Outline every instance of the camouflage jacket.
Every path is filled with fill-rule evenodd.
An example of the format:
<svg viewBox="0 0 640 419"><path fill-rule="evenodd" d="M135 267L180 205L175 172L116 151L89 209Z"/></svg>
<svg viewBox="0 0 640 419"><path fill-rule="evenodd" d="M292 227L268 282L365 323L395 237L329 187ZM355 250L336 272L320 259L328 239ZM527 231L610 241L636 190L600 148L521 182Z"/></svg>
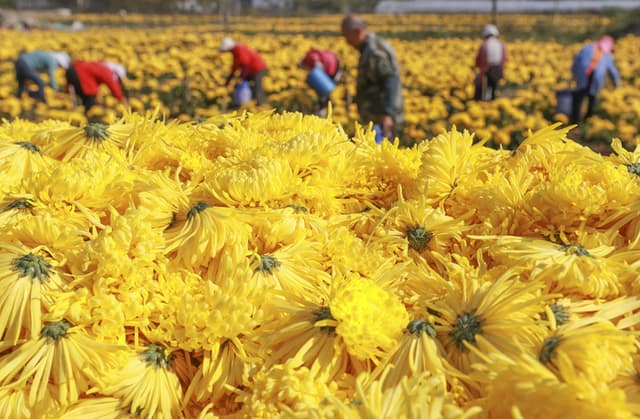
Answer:
<svg viewBox="0 0 640 419"><path fill-rule="evenodd" d="M398 65L395 54L391 46L384 40L373 33L369 33L359 48L360 52L360 57L358 65L357 88L355 100L358 107L361 123L366 124L382 114L390 114L397 125L404 121L402 92Z"/></svg>

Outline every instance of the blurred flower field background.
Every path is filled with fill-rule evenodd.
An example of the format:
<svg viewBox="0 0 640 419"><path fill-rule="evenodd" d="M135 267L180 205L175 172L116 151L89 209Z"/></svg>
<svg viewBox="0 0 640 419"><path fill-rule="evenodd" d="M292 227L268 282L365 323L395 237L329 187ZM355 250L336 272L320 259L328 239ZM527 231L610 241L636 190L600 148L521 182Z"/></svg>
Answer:
<svg viewBox="0 0 640 419"><path fill-rule="evenodd" d="M509 60L498 101L491 103L473 103L474 57L479 44L479 32L487 17L476 15L455 15L365 16L372 29L388 38L396 50L401 64L407 123L403 143L412 144L434 136L453 126L470 129L491 145L517 146L527 129L544 127L555 121L567 122L566 115L556 114L555 91L570 88L572 57L590 36L594 39L615 27L615 17L603 15L549 15L500 15L500 27L508 44ZM69 98L48 92L49 107L28 99L18 100L11 96L15 89L13 61L21 49L65 49L76 59L93 60L104 59L123 63L128 71L127 88L131 96L131 109L140 112L159 108L166 117L189 121L218 114L230 107L230 89L222 86L231 58L217 52L225 27L214 17L204 16L80 15L73 17L86 23L87 30L77 33L38 31L22 34L6 31L0 42L0 115L34 120L61 119L80 124L87 121L79 107L74 107ZM264 83L272 107L278 110L310 112L314 111L315 93L305 84L305 74L295 66L307 50L313 47L331 49L337 53L348 70L348 76L332 95L334 118L351 133L357 116L355 105L345 108L345 92L354 90L357 55L339 36L340 16L328 16L288 18L233 17L230 23L231 35L258 50L266 59L270 71ZM615 56L622 78L620 89L605 89L600 96L600 106L595 116L572 136L585 142L608 144L614 135L628 145L636 144L640 122L640 63L637 59L638 36L628 35L617 39ZM111 122L119 115L116 101L105 93L106 108L92 113L90 119Z"/></svg>
<svg viewBox="0 0 640 419"><path fill-rule="evenodd" d="M305 115L314 98L294 64L312 41L306 34L317 32L325 46L336 46L350 67L355 59L332 31L340 18L292 19L285 28L278 19L236 20L248 42L251 30L271 31L260 48L272 64L267 89L279 113L267 107L228 113L228 91L219 86L230 64L216 52L221 28L198 17L85 17L98 27L79 34L34 31L2 41L4 120L0 130L0 417L13 419L228 418L481 418L640 418L640 149L620 124L638 124L634 36L619 39L617 53L623 87L603 94L600 113L578 133L605 137L612 153L604 155L570 138L570 129L553 113L552 92L565 82L565 60L579 45L526 40L512 41L512 60L503 98L487 105L468 102L472 72L467 63L477 47L475 38L437 36L421 42L409 39L426 24L455 34L459 25L427 16L389 17L373 29L390 30L403 20L406 39L393 41L403 60L409 129L416 133L416 145L404 148L399 141L376 144L373 131L353 124L355 109L346 110L338 92L332 117ZM122 60L130 69L133 112L114 106L86 117L65 98L48 91L51 107L11 99L11 60L18 49L36 47L69 49L77 58ZM532 17L510 16L512 26L535 31L545 27ZM563 18L563 31L581 31L578 17ZM610 27L606 17L582 16L595 27ZM482 26L481 18L458 16L472 28ZM597 120L611 123L596 132Z"/></svg>

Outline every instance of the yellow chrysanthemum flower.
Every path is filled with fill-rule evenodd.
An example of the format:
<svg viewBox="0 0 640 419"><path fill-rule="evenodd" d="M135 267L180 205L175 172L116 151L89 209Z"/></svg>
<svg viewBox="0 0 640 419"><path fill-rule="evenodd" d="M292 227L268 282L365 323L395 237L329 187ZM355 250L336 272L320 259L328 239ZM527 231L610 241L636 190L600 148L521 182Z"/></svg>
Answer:
<svg viewBox="0 0 640 419"><path fill-rule="evenodd" d="M57 162L43 155L40 147L28 141L19 141L11 139L5 139L0 137L0 173L3 173L4 178L0 188L0 192L9 192L11 188L17 187L23 179L35 173L45 170Z"/></svg>
<svg viewBox="0 0 640 419"><path fill-rule="evenodd" d="M484 409L480 417L488 418L500 417L520 419L527 418L558 418L575 417L595 419L606 417L622 419L636 417L640 410L640 405L627 401L624 392L619 389L613 389L602 383L595 383L585 380L575 380L564 382L532 356L525 355L510 357L495 352L486 359L486 364L475 364L476 371L473 375L481 383L485 396L474 403Z"/></svg>
<svg viewBox="0 0 640 419"><path fill-rule="evenodd" d="M425 372L429 372L435 376L439 376L445 379L445 369L446 365L442 356L442 349L436 340L436 330L433 324L422 318L410 321L404 331L404 335L384 363L377 367L372 374L370 380L380 379L383 390L399 386L403 379L417 376Z"/></svg>
<svg viewBox="0 0 640 419"><path fill-rule="evenodd" d="M464 223L464 218L455 218L448 216L441 207L434 208L428 205L427 201L423 199L405 201L400 194L395 206L385 213L378 229L374 230L371 240L383 245L389 251L394 251L401 255L412 254L417 254L423 257L432 264L437 264L443 255L448 253L456 240L460 240L463 232L469 229Z"/></svg>
<svg viewBox="0 0 640 419"><path fill-rule="evenodd" d="M79 327L74 327L66 320L45 323L40 332L40 338L27 341L0 358L0 385L4 386L29 388L27 403L31 408L46 399L49 391L61 405L68 405L78 400L80 394L88 390L90 385L95 383L99 376L118 366L121 347L99 343L83 334Z"/></svg>
<svg viewBox="0 0 640 419"><path fill-rule="evenodd" d="M240 391L237 400L242 406L237 415L244 417L275 417L279 416L288 417L324 417L323 412L327 410L326 401L329 397L340 397L343 393L335 381L325 381L321 372L321 367L317 364L310 368L296 365L294 359L283 364L260 370L249 375L243 384L244 389Z"/></svg>
<svg viewBox="0 0 640 419"><path fill-rule="evenodd" d="M131 414L121 407L121 400L111 397L92 397L94 398L81 399L69 406L58 419L89 419L93 418L98 419L132 419L137 416Z"/></svg>
<svg viewBox="0 0 640 419"><path fill-rule="evenodd" d="M115 124L111 126L105 125L101 123L93 122L81 128L63 128L56 131L50 131L46 133L46 140L48 144L43 147L44 153L52 158L65 162L75 158L84 158L93 148L101 148L111 154L120 152L131 132L130 127L122 124Z"/></svg>
<svg viewBox="0 0 640 419"><path fill-rule="evenodd" d="M483 142L473 144L474 135L465 130L460 133L455 127L449 132L439 135L430 141L422 156L422 164L418 173L418 189L429 202L436 203L446 199L458 185L470 179L475 179L477 171L481 170L483 160L488 158L482 154L495 154L490 149L483 147Z"/></svg>
<svg viewBox="0 0 640 419"><path fill-rule="evenodd" d="M241 387L255 358L251 358L245 351L248 344L239 338L221 341L208 350L204 351L202 359L198 361L199 365L193 374L188 377L187 387L183 400L183 408L191 401L210 404L218 408L221 402L224 406L225 399L234 398L233 388ZM180 364L175 363L176 371Z"/></svg>
<svg viewBox="0 0 640 419"><path fill-rule="evenodd" d="M436 300L426 302L427 309L432 315L438 339L442 342L448 361L464 373L471 371L471 364L478 359L476 352L469 349L476 344L479 335L501 350L510 353L517 351L516 340L528 348L533 348L545 334L545 328L538 318L544 307L544 302L547 297L541 293L541 284L535 282L526 284L517 279L518 271L508 270L502 273L488 273L479 277L469 272L453 275L448 292Z"/></svg>
<svg viewBox="0 0 640 419"><path fill-rule="evenodd" d="M165 419L181 417L180 408L182 397L182 390L178 378L172 368L172 358L165 348L159 345L151 344L142 352L131 352L128 356L128 362L122 369L110 371L99 378L100 382L97 386L91 389L89 393L99 393L117 398L119 402L119 406L135 416L154 417Z"/></svg>
<svg viewBox="0 0 640 419"><path fill-rule="evenodd" d="M273 292L271 297L265 301L264 310L272 315L258 330L259 341L262 345L263 355L266 367L285 363L289 360L293 360L301 366L310 368L316 363L320 365L324 375L329 379L339 378L349 370L366 370L368 366L364 363L349 356L344 343L336 333L335 322L328 305L330 301L328 290L320 288L314 293L301 297Z"/></svg>
<svg viewBox="0 0 640 419"><path fill-rule="evenodd" d="M332 406L338 417L351 419L362 418L378 418L389 417L407 419L420 417L445 419L477 417L481 410L478 406L466 409L459 407L453 402L443 386L443 380L441 376L424 372L410 377L403 377L398 385L385 388L380 380L366 384L366 374L361 374L356 381L356 391L352 400L346 401L331 397L328 401Z"/></svg>
<svg viewBox="0 0 640 419"><path fill-rule="evenodd" d="M45 397L34 405L29 405L29 390L27 387L5 386L0 386L0 417L15 419L30 419L35 416L45 419L54 419L59 418L60 404L52 393L50 388L45 389Z"/></svg>
<svg viewBox="0 0 640 419"><path fill-rule="evenodd" d="M259 325L264 314L261 308L263 290L254 286L250 281L251 273L247 266L226 273L227 278L218 280L216 284L211 281L202 281L192 288L182 291L182 300L176 310L175 317L167 319L167 323L163 322L163 326L170 327L174 335L173 339L179 340L183 349L192 350L199 349L212 350L228 339L236 339L241 335L248 334ZM173 326L168 322L177 322Z"/></svg>
<svg viewBox="0 0 640 419"><path fill-rule="evenodd" d="M372 280L358 277L348 278L345 284L337 287L332 293L329 308L334 321L335 332L343 339L349 353L362 360L370 359L375 360L382 357L397 344L409 319L408 314L398 298L382 288Z"/></svg>
<svg viewBox="0 0 640 419"><path fill-rule="evenodd" d="M186 268L210 266L211 261L219 257L223 249L239 258L246 253L248 246L248 238L251 230L249 225L239 220L234 209L222 207L213 207L204 202L199 202L191 207L183 219L182 215L165 233L166 243L165 252L175 263Z"/></svg>
<svg viewBox="0 0 640 419"><path fill-rule="evenodd" d="M32 248L17 244L0 243L0 335L2 339L0 343L0 352L10 346L16 345L19 340L28 338L35 339L41 331L42 325L42 312L48 310L55 300L52 293L62 291L64 287L64 283L59 274L58 269L60 265L51 255L49 251L43 247Z"/></svg>
<svg viewBox="0 0 640 419"><path fill-rule="evenodd" d="M619 374L634 367L632 356L635 352L635 339L631 334L621 331L608 322L600 321L597 317L583 319L568 323L560 327L550 336L544 339L538 350L538 359L551 370L565 381L580 380L587 380L593 383L609 383Z"/></svg>
<svg viewBox="0 0 640 419"><path fill-rule="evenodd" d="M590 297L611 297L619 295L624 290L624 280L629 277L627 273L628 268L614 259L606 257L614 250L612 246L602 245L595 247L586 247L579 243L558 244L551 241L534 238L509 236L487 236L474 238L487 239L490 244L489 252L496 262L508 266L518 266L530 270L529 279L542 282L553 292L560 292Z"/></svg>

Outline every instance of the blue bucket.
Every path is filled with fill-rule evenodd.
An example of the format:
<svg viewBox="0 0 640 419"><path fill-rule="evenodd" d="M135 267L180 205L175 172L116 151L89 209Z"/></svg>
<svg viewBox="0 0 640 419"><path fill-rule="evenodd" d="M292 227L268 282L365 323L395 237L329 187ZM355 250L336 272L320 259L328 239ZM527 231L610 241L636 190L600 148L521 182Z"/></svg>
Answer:
<svg viewBox="0 0 640 419"><path fill-rule="evenodd" d="M375 124L373 127L373 131L375 132L375 140L377 144L381 144L383 142L384 138L382 128L379 124Z"/></svg>
<svg viewBox="0 0 640 419"><path fill-rule="evenodd" d="M572 111L573 101L573 90L560 90L556 92L556 102L557 104L556 109L556 113L564 114L567 115L571 115Z"/></svg>
<svg viewBox="0 0 640 419"><path fill-rule="evenodd" d="M316 65L309 73L306 79L307 84L321 97L327 97L336 87L334 82L325 72L322 67Z"/></svg>
<svg viewBox="0 0 640 419"><path fill-rule="evenodd" d="M250 101L252 97L251 86L250 88L249 82L245 80L236 84L233 93L233 103L236 105L242 105Z"/></svg>

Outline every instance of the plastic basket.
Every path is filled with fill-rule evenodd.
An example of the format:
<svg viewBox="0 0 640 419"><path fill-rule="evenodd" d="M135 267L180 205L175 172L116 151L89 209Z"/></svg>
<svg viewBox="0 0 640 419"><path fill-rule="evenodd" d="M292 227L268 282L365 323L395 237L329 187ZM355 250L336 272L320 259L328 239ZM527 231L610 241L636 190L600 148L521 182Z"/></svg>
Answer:
<svg viewBox="0 0 640 419"><path fill-rule="evenodd" d="M316 66L309 73L306 79L307 84L321 97L327 97L336 87L334 82L325 72L322 67Z"/></svg>
<svg viewBox="0 0 640 419"><path fill-rule="evenodd" d="M573 91L568 89L556 91L556 113L564 114L567 115L571 115L573 103Z"/></svg>
<svg viewBox="0 0 640 419"><path fill-rule="evenodd" d="M238 83L237 83L234 89L233 96L233 101L235 105L242 105L250 101L252 96L251 88L248 81L243 81Z"/></svg>

